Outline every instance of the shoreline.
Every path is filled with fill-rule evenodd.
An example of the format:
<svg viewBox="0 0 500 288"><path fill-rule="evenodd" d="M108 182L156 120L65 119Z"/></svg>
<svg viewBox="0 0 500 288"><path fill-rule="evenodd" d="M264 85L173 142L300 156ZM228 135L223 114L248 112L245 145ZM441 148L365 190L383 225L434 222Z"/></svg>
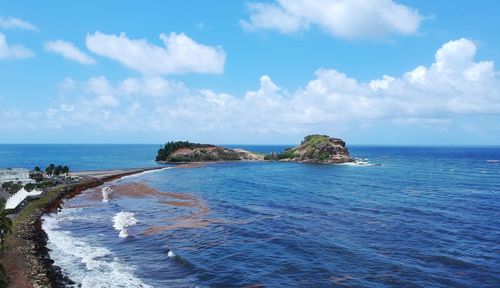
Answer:
<svg viewBox="0 0 500 288"><path fill-rule="evenodd" d="M9 282L8 287L64 287L74 282L63 275L61 270L50 257L48 248L46 246L48 238L42 227L42 215L56 211L64 200L72 198L87 189L99 186L107 182L123 177L149 171L163 169L167 167L156 166L158 167L127 169L73 172L73 175L83 178L77 183L59 185L49 189L43 197L29 202L13 221L12 232L6 238L5 248L0 253L1 262Z"/></svg>

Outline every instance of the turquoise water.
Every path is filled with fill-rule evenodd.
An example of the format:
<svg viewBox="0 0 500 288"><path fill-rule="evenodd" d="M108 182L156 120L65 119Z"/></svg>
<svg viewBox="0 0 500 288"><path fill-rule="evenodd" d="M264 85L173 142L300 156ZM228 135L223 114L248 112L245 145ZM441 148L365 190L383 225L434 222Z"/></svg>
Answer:
<svg viewBox="0 0 500 288"><path fill-rule="evenodd" d="M382 166L326 165L270 162L266 163L250 162L215 163L199 167L170 169L129 177L109 184L110 188L100 187L86 191L65 203L59 213L47 216L43 227L47 231L51 256L69 277L84 287L238 287L261 284L266 287L499 287L500 280L500 147L369 147L355 146L350 148L352 155ZM157 147L144 146L144 155L154 154ZM109 201L104 203L102 189L109 191ZM135 155L139 164L151 161ZM75 163L75 167L95 167ZM276 147L259 147L267 151ZM125 154L114 159L126 159ZM133 165L126 161L119 165Z"/></svg>

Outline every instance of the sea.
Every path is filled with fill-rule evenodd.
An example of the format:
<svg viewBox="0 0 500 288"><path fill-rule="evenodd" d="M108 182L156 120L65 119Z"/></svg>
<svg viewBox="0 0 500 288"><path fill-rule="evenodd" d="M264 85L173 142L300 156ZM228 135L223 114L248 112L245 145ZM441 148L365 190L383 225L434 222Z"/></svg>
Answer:
<svg viewBox="0 0 500 288"><path fill-rule="evenodd" d="M500 287L500 147L433 147L349 146L350 154L357 158L357 163L330 165L277 162L232 162L182 166L166 166L161 170L128 176L85 191L63 203L59 211L43 216L43 228L47 234L51 258L75 284L69 287L379 287ZM50 163L67 165L74 171L158 166L153 160L160 145L0 145L0 167L44 167ZM244 149L260 152L278 152L289 146L258 146L238 145Z"/></svg>

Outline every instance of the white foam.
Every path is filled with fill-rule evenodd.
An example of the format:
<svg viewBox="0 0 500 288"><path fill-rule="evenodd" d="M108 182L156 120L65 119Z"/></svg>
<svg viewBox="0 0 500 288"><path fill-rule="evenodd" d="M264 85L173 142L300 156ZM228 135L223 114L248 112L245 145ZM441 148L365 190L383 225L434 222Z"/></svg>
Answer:
<svg viewBox="0 0 500 288"><path fill-rule="evenodd" d="M110 194L114 191L113 190L110 186L106 186L104 187L103 187L101 191L102 193L102 202L109 202L110 197L109 199Z"/></svg>
<svg viewBox="0 0 500 288"><path fill-rule="evenodd" d="M61 220L56 213L55 215L44 216L43 228L48 236L48 241L47 245L50 250L50 256L55 261L55 265L62 267L63 273L77 283L74 287L90 288L119 287L153 287L144 283L134 275L134 269L126 264L118 258L113 256L113 253L107 249L96 244L96 242L93 238L73 237L70 232L60 230L58 224Z"/></svg>
<svg viewBox="0 0 500 288"><path fill-rule="evenodd" d="M124 238L128 236L128 233L127 228L136 224L137 224L138 220L135 218L135 214L131 212L126 212L122 211L118 213L113 217L113 226L116 230L120 231L119 236L120 237Z"/></svg>
<svg viewBox="0 0 500 288"><path fill-rule="evenodd" d="M169 258L173 258L177 255L171 250L169 250L167 254L167 255Z"/></svg>
<svg viewBox="0 0 500 288"><path fill-rule="evenodd" d="M152 173L154 173L158 172L175 168L175 166L169 166L171 167L166 167L164 168L151 170L143 171L143 172L130 175L124 176L114 181L114 183L115 183L122 180L134 177L136 177Z"/></svg>
<svg viewBox="0 0 500 288"><path fill-rule="evenodd" d="M373 164L369 162L367 158L354 158L354 161L352 162L341 163L344 165L351 166L382 166L379 164Z"/></svg>

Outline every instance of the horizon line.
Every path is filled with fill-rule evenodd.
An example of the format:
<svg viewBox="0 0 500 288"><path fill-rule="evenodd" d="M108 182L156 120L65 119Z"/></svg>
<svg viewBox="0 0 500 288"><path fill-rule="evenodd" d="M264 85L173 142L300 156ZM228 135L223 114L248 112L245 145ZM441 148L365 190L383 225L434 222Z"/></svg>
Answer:
<svg viewBox="0 0 500 288"><path fill-rule="evenodd" d="M500 147L500 144L448 144L444 143L436 144L410 144L406 143L398 144L377 144L371 143L367 144L357 143L352 144L346 144L347 147L352 146L358 146L387 147ZM165 144L157 143L57 143L0 143L0 146L5 145L158 145L162 146ZM222 146L235 146L239 145L244 146L297 146L297 143L292 144L288 143L282 144L263 144L233 143L232 144L226 143L215 143L211 145Z"/></svg>

